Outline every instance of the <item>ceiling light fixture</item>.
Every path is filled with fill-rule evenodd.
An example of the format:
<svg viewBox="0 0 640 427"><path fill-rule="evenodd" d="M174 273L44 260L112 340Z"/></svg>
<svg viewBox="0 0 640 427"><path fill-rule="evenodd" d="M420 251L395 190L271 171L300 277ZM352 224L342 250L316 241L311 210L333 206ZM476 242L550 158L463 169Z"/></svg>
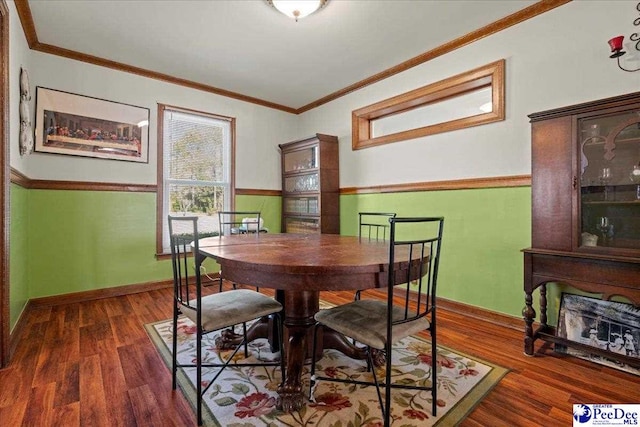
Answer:
<svg viewBox="0 0 640 427"><path fill-rule="evenodd" d="M297 22L299 18L303 18L317 11L325 6L329 0L267 0L267 2L280 12L289 17L294 19Z"/></svg>
<svg viewBox="0 0 640 427"><path fill-rule="evenodd" d="M609 57L613 59L617 59L618 67L623 70L629 72L634 72L640 70L640 66L635 69L629 69L622 66L620 58L627 53L622 50L623 46L624 36L620 35L613 38L608 41L612 53ZM640 33L636 32L629 36L631 42L635 42L635 46L634 44L633 47L638 53L634 55L637 60L640 56ZM640 16L633 21L633 25L640 26ZM636 7L637 11L640 12L640 1Z"/></svg>

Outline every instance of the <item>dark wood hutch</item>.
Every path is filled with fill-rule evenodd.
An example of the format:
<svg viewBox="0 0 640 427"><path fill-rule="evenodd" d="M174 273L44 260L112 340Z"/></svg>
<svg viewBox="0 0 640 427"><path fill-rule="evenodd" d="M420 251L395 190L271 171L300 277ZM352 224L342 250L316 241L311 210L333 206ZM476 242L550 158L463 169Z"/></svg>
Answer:
<svg viewBox="0 0 640 427"><path fill-rule="evenodd" d="M339 164L338 137L329 135L317 134L311 137L279 145L282 159L282 233L320 233L339 234L340 230L339 209Z"/></svg>
<svg viewBox="0 0 640 427"><path fill-rule="evenodd" d="M525 305L523 312L525 323L524 353L534 355L534 343L537 339L586 351L640 367L640 359L629 356L616 354L581 343L567 340L556 335L556 328L547 324L547 283L564 283L607 300L615 296L625 297L636 306L640 306L640 92L531 114L532 138L532 247L524 250L524 281ZM535 329L536 312L533 306L533 292L539 288L539 326Z"/></svg>

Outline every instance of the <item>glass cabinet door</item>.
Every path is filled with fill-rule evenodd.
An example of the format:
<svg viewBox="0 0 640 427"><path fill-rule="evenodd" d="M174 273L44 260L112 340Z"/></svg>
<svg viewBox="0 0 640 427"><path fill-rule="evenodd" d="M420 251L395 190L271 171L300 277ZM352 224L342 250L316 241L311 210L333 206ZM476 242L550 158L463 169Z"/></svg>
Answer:
<svg viewBox="0 0 640 427"><path fill-rule="evenodd" d="M580 182L579 209L581 220L580 247L618 248L622 251L626 249L640 249L640 109L598 116L578 119L579 166Z"/></svg>
<svg viewBox="0 0 640 427"><path fill-rule="evenodd" d="M311 196L309 197L284 197L284 213L287 214L293 213L298 214L319 214L318 197L316 196Z"/></svg>
<svg viewBox="0 0 640 427"><path fill-rule="evenodd" d="M317 218L286 217L284 223L284 232L289 233L296 233L311 234L318 233L319 229L319 219Z"/></svg>
<svg viewBox="0 0 640 427"><path fill-rule="evenodd" d="M283 173L294 172L307 169L314 169L318 167L317 145L309 148L292 151L284 154L283 169Z"/></svg>
<svg viewBox="0 0 640 427"><path fill-rule="evenodd" d="M317 172L314 173L297 175L296 175L285 178L284 186L286 192L317 192L319 189L319 176Z"/></svg>

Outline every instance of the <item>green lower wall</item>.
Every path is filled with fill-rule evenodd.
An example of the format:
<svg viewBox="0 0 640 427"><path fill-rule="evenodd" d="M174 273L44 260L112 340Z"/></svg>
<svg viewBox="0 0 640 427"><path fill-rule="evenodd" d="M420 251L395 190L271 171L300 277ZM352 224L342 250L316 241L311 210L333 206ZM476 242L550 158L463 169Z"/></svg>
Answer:
<svg viewBox="0 0 640 427"><path fill-rule="evenodd" d="M151 193L84 191L32 190L29 193L29 221L28 244L30 255L29 297L34 298L167 279L171 277L170 261L158 261L155 256L156 236L156 195ZM236 202L236 210L262 209L265 219L265 224L279 231L280 197L238 196Z"/></svg>
<svg viewBox="0 0 640 427"><path fill-rule="evenodd" d="M156 194L149 193L43 190L26 190L16 185L11 186L11 292L10 296L11 322L12 328L28 299L168 279L172 276L169 260L158 261L155 256L156 238ZM280 232L280 196L237 196L236 201L236 210L261 210L267 227L273 232ZM208 271L215 272L218 268L213 264Z"/></svg>
<svg viewBox="0 0 640 427"><path fill-rule="evenodd" d="M281 230L281 206L282 204L280 196L236 196L235 209L238 211L260 211L265 227L272 233L279 233Z"/></svg>
<svg viewBox="0 0 640 427"><path fill-rule="evenodd" d="M9 294L10 302L9 306L10 314L10 329L12 331L29 298L28 277L28 268L27 264L29 251L27 247L28 225L28 190L13 184L10 187L10 260L10 290Z"/></svg>
<svg viewBox="0 0 640 427"><path fill-rule="evenodd" d="M33 298L167 279L171 276L170 262L166 261L157 261L155 256L156 206L156 196L152 193L81 191L30 190L29 201L30 208L28 242L30 257L29 296Z"/></svg>
<svg viewBox="0 0 640 427"><path fill-rule="evenodd" d="M523 268L523 257L520 250L531 245L531 194L530 187L417 192L362 195L345 195L341 197L341 234L357 235L358 211L396 212L400 216L445 216L441 262L438 285L438 296L448 299L514 316L520 316L524 301L522 286Z"/></svg>
<svg viewBox="0 0 640 427"><path fill-rule="evenodd" d="M27 190L12 184L11 203L11 323L13 327L27 299L168 279L172 276L169 261L158 261L155 256L156 195L152 193L40 190ZM446 218L439 291L442 297L519 317L523 305L521 249L530 245L530 187L514 188L421 192L341 196L341 234L357 235L357 211L394 211L401 215L442 215ZM237 196L236 210L260 210L270 232L280 232L281 198L276 196Z"/></svg>

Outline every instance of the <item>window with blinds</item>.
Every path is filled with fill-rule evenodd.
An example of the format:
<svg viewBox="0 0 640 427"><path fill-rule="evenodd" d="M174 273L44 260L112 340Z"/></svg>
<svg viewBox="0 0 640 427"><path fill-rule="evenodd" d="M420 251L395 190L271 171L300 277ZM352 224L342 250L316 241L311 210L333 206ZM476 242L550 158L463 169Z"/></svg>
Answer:
<svg viewBox="0 0 640 427"><path fill-rule="evenodd" d="M231 169L232 163L232 119L165 107L162 115L163 127L162 135L163 169L163 213L164 231L163 246L166 250L169 246L166 221L167 214L199 216L198 227L201 235L208 235L218 231L218 210L230 210L232 189Z"/></svg>

